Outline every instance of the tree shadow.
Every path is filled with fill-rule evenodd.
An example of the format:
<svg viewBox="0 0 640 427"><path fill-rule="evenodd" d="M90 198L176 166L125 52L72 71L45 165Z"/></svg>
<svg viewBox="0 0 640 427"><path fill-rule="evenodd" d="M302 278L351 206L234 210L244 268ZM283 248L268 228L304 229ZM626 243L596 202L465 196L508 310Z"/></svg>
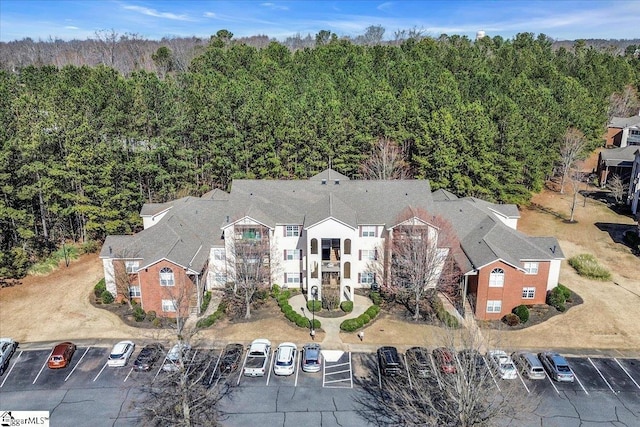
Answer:
<svg viewBox="0 0 640 427"><path fill-rule="evenodd" d="M625 233L628 231L632 231L636 229L636 225L630 224L608 223L598 222L594 224L599 230L607 232L613 241L616 243L622 244L632 249L633 249L630 245L625 239Z"/></svg>

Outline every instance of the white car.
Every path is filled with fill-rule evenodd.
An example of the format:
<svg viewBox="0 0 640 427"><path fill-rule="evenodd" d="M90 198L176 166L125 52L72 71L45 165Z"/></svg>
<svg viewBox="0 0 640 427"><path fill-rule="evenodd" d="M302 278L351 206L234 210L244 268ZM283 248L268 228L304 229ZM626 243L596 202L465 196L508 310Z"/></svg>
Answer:
<svg viewBox="0 0 640 427"><path fill-rule="evenodd" d="M184 358L191 348L190 344L182 343L176 343L167 354L163 367L162 366L163 371L170 372L174 372L179 370L180 364L180 360L182 359L184 364Z"/></svg>
<svg viewBox="0 0 640 427"><path fill-rule="evenodd" d="M131 341L121 341L115 345L112 349L107 362L108 366L113 367L121 367L126 366L135 348L135 344Z"/></svg>
<svg viewBox="0 0 640 427"><path fill-rule="evenodd" d="M489 359L491 363L495 368L499 374L502 379L517 379L517 372L512 360L508 354L504 351L500 350L493 350L488 353Z"/></svg>
<svg viewBox="0 0 640 427"><path fill-rule="evenodd" d="M12 338L0 338L0 375L2 375L8 365L10 359L18 345Z"/></svg>
<svg viewBox="0 0 640 427"><path fill-rule="evenodd" d="M297 347L294 343L286 342L279 345L275 356L274 373L276 375L290 375L294 373L295 369L295 363L297 352Z"/></svg>

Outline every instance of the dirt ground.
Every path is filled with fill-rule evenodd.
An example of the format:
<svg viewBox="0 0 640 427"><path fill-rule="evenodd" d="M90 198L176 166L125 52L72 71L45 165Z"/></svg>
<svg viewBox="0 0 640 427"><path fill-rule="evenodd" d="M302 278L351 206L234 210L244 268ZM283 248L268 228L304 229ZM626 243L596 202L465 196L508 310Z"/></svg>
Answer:
<svg viewBox="0 0 640 427"><path fill-rule="evenodd" d="M640 259L632 255L628 248L614 241L607 230L616 230L634 223L631 218L618 215L598 201L589 199L584 208L581 199L576 214L577 224L567 224L563 219L569 216L570 197L546 191L533 197L533 203L545 209L522 209L519 230L531 235L556 236L567 258L580 253L591 253L612 272L613 280L609 282L592 281L578 276L564 260L561 272L561 282L579 294L585 302L544 323L518 331L499 331L483 330L486 339L508 344L506 347L609 350L640 352L640 323L638 319L640 303ZM125 325L116 315L92 306L88 300L93 287L102 276L102 264L97 255L86 255L45 277L25 277L20 285L0 289L0 336L9 336L21 342L29 342L92 339L116 339L128 337L141 340L169 337L170 333L135 328ZM201 341L211 343L232 341L247 342L259 335L268 337L276 342L287 341L303 342L309 340L308 332L293 326L280 315L251 322L236 322L222 321L211 329L198 333ZM416 345L434 346L441 332L439 328L406 322L383 315L365 330L365 343L370 345L389 344L401 347ZM339 334L344 343L356 345L360 344L356 334ZM320 342L325 335L319 331L315 339Z"/></svg>

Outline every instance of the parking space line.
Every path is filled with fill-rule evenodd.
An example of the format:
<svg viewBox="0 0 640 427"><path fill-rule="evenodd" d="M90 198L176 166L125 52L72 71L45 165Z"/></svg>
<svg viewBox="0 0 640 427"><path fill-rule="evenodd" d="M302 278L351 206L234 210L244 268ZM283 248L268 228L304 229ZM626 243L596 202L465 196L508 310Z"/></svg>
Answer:
<svg viewBox="0 0 640 427"><path fill-rule="evenodd" d="M297 387L298 377L299 372L300 370L301 356L300 357L301 353L300 351L297 351L295 365L294 364L294 368L296 371L295 379L294 383L294 387Z"/></svg>
<svg viewBox="0 0 640 427"><path fill-rule="evenodd" d="M45 367L53 351L53 348L47 357L40 370L32 383L34 385L41 374Z"/></svg>
<svg viewBox="0 0 640 427"><path fill-rule="evenodd" d="M527 391L529 394L530 392L530 391L525 382L524 381L524 380L518 369L516 369L516 372L518 377L521 381L523 385Z"/></svg>
<svg viewBox="0 0 640 427"><path fill-rule="evenodd" d="M194 361L196 356L198 352L197 348L193 353L193 354L190 361L189 362L189 366L188 366L186 371L186 375L190 375L189 374L193 365L193 361ZM184 360L183 358L183 362L184 364Z"/></svg>
<svg viewBox="0 0 640 427"><path fill-rule="evenodd" d="M65 376L64 382L66 382L70 377L76 369L80 364L87 353L91 347L88 347L83 354L76 364L66 377Z"/></svg>
<svg viewBox="0 0 640 427"><path fill-rule="evenodd" d="M434 374L435 374L440 390L443 390L443 386L440 380L440 373L438 369L436 369L435 362L432 354L430 352L429 354L429 358L430 358Z"/></svg>
<svg viewBox="0 0 640 427"><path fill-rule="evenodd" d="M406 354L403 354L403 356L405 363L405 367L406 369L409 382L410 388L413 389L413 386L411 378L410 370L408 364Z"/></svg>
<svg viewBox="0 0 640 427"><path fill-rule="evenodd" d="M581 381L580 381L578 377L572 369L572 371L574 375L574 377L578 382L581 387L586 394L589 395L588 391L586 389L583 385Z"/></svg>
<svg viewBox="0 0 640 427"><path fill-rule="evenodd" d="M249 354L249 350L245 352L245 357L243 362L240 374L237 381L236 385L239 385L241 379L244 373L244 371Z"/></svg>
<svg viewBox="0 0 640 427"><path fill-rule="evenodd" d="M502 391L501 390L497 381L492 371L492 368L493 364L489 364L487 360L484 356L482 356L484 360L485 366L487 367L487 371L488 371L492 379L498 390L498 391Z"/></svg>
<svg viewBox="0 0 640 427"><path fill-rule="evenodd" d="M640 386L630 374L624 366L619 362L617 358L613 358L616 362L631 380L636 386L637 387L640 389Z"/></svg>
<svg viewBox="0 0 640 427"><path fill-rule="evenodd" d="M549 374L548 376L545 371L545 377L548 379L550 383L557 393L558 394L560 394L559 389L555 386L554 382L551 378Z"/></svg>
<svg viewBox="0 0 640 427"><path fill-rule="evenodd" d="M224 350L221 350L221 351L216 361L216 363L210 377L208 381L208 385L212 385L213 379L215 375L218 370L218 367L220 363L222 354L223 354ZM216 380L216 386L221 376L221 373Z"/></svg>
<svg viewBox="0 0 640 427"><path fill-rule="evenodd" d="M160 363L159 367L152 381L152 382L155 381L155 380L161 371L163 367L166 362L167 358L167 355L164 356L162 363Z"/></svg>
<svg viewBox="0 0 640 427"><path fill-rule="evenodd" d="M612 388L610 384L597 367L589 356L587 358L591 364L596 370L600 376L604 381L610 389L614 394L617 394L617 392ZM575 372L574 375L575 377Z"/></svg>
<svg viewBox="0 0 640 427"><path fill-rule="evenodd" d="M93 382L95 382L107 366L108 362L109 361L105 362L105 363L102 368L93 380Z"/></svg>
<svg viewBox="0 0 640 427"><path fill-rule="evenodd" d="M271 354L271 361L268 365L269 367L269 371L267 375L267 379L266 383L267 387L269 384L271 373L273 369L273 366L275 358L275 350L273 350Z"/></svg>
<svg viewBox="0 0 640 427"><path fill-rule="evenodd" d="M23 352L24 351L20 351L20 352L13 362L13 364L9 370L6 374L5 377L0 385L0 389L2 387L7 379L8 378Z"/></svg>
<svg viewBox="0 0 640 427"><path fill-rule="evenodd" d="M133 367L131 367L130 370L125 378L123 382L126 382L130 376L133 371Z"/></svg>
<svg viewBox="0 0 640 427"><path fill-rule="evenodd" d="M353 388L353 375L352 358L351 360L352 355L350 351L349 354L349 361L350 379L350 388Z"/></svg>
<svg viewBox="0 0 640 427"><path fill-rule="evenodd" d="M378 374L379 384L379 388L382 389L381 371L380 366L379 358L376 354L376 361Z"/></svg>

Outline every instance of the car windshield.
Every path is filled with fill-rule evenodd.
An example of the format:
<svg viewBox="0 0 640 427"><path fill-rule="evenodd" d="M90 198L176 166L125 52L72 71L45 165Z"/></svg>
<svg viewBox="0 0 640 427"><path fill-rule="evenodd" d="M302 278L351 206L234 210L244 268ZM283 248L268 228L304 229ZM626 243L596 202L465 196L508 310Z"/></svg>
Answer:
<svg viewBox="0 0 640 427"><path fill-rule="evenodd" d="M567 373L571 372L570 368L568 366L564 365L558 365L557 368L558 372Z"/></svg>
<svg viewBox="0 0 640 427"><path fill-rule="evenodd" d="M276 362L276 365L279 366L290 366L292 363L292 361L290 360L286 361L280 361Z"/></svg>
<svg viewBox="0 0 640 427"><path fill-rule="evenodd" d="M54 361L60 361L64 359L60 356L52 356L51 360Z"/></svg>
<svg viewBox="0 0 640 427"><path fill-rule="evenodd" d="M501 369L507 371L515 369L513 365L514 364L508 363L501 363Z"/></svg>

